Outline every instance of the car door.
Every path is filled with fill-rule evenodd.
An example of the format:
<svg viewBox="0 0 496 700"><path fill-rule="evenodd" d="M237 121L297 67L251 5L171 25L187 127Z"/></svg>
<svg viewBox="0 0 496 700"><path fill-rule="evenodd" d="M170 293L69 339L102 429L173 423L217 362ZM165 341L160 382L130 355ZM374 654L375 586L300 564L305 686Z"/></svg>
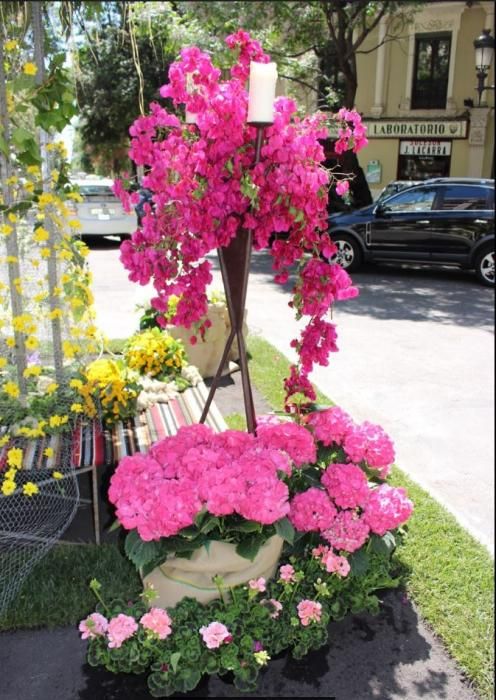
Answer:
<svg viewBox="0 0 496 700"><path fill-rule="evenodd" d="M432 259L441 262L467 262L474 244L482 237L490 234L494 225L494 190L490 187L474 184L445 184L439 186L439 193L434 204L434 212L437 219L436 225L432 227L431 233L432 239Z"/></svg>
<svg viewBox="0 0 496 700"><path fill-rule="evenodd" d="M424 185L412 188L391 197L376 208L366 235L368 247L373 253L373 258L383 258L416 259L421 260L430 258L430 228L432 224L432 209L436 194L436 187Z"/></svg>

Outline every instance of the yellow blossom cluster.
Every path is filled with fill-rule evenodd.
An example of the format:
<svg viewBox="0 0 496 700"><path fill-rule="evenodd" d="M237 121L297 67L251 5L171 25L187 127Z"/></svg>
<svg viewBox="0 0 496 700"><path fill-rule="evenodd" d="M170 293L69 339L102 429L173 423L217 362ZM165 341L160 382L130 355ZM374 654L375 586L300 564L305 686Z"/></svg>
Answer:
<svg viewBox="0 0 496 700"><path fill-rule="evenodd" d="M83 380L73 379L69 386L78 390L82 399L82 404L73 404L72 409L76 412L82 411L91 418L97 417L101 409L102 416L107 422L111 423L134 414L136 409L136 400L140 386L134 381L131 373L124 367L119 366L117 362L107 359L98 359L88 364L83 373Z"/></svg>
<svg viewBox="0 0 496 700"><path fill-rule="evenodd" d="M12 447L7 452L7 456L6 463L8 468L3 474L3 479L0 488L0 492L5 496L9 496L14 494L18 488L16 478L18 471L22 469L23 455L23 449L16 447ZM31 481L29 481L22 485L22 493L29 497L33 496L39 492L39 487Z"/></svg>
<svg viewBox="0 0 496 700"><path fill-rule="evenodd" d="M181 342L175 339L168 333L157 328L153 328L141 332L133 336L126 347L125 358L129 367L136 370L142 374L147 374L154 377L177 374L186 363L184 348Z"/></svg>

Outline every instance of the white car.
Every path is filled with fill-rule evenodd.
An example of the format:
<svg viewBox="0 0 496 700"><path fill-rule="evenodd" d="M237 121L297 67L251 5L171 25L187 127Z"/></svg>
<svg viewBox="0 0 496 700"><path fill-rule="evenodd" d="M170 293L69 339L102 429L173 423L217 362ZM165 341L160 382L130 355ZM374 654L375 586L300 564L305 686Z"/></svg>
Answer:
<svg viewBox="0 0 496 700"><path fill-rule="evenodd" d="M130 213L126 212L117 196L112 191L113 180L88 176L87 178L73 180L83 198L83 202L76 204L76 216L81 224L80 235L102 236L115 235L126 238L136 230L138 225L135 210Z"/></svg>

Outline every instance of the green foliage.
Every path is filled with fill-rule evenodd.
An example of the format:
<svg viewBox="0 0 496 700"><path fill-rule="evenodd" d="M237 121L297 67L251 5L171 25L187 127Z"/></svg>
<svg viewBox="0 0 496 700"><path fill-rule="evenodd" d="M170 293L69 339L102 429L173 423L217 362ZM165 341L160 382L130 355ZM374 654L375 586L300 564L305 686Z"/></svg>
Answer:
<svg viewBox="0 0 496 700"><path fill-rule="evenodd" d="M275 655L290 649L295 660L304 657L310 650L319 648L327 642L327 627L330 621L340 619L350 612L368 611L375 614L379 611L378 589L397 586L399 580L393 577L393 564L389 553L372 551L370 555L370 568L365 572L352 572L346 579L329 573L311 553L314 544L311 536L307 536L301 557L290 557L288 561L295 568L295 581L290 583L275 579L267 582L267 590L262 594L244 585L229 589L229 599L213 601L206 606L191 598L184 598L175 607L168 610L172 631L166 639L160 640L142 627L118 649L110 649L104 637L89 639L88 662L94 666L102 666L114 673L141 673L149 671L148 686L152 697L165 697L177 692L188 692L194 689L204 675L233 673L236 689L243 691L255 691L260 670ZM153 607L153 596L145 592L137 602L130 605L117 600L109 604L102 600L99 589L96 594L100 602L96 609L108 617L124 612L139 621L146 609L145 603ZM215 649L208 649L198 630L214 621L226 626L231 637ZM298 614L298 603L303 600L317 601L322 605L320 620L302 626ZM283 605L279 613L270 602L271 598ZM221 578L217 584L224 589Z"/></svg>

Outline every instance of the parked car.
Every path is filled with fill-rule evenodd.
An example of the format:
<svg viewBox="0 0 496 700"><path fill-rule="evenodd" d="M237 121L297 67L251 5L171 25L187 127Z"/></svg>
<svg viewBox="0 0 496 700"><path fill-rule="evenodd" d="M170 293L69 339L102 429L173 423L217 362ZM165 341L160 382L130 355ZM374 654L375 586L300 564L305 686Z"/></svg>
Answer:
<svg viewBox="0 0 496 700"><path fill-rule="evenodd" d="M489 286L495 285L494 203L494 180L451 178L436 178L402 191L370 206L348 213L334 214L329 217L329 231L338 251L333 260L349 271L357 269L363 262L398 261L431 265L436 264L451 265L474 270L480 282Z"/></svg>
<svg viewBox="0 0 496 700"><path fill-rule="evenodd" d="M75 213L81 224L81 235L103 236L117 235L124 239L137 229L137 218L135 212L127 213L124 209L118 197L113 193L112 188L113 180L88 176L83 179L74 180L84 201L77 204Z"/></svg>
<svg viewBox="0 0 496 700"><path fill-rule="evenodd" d="M386 185L375 200L376 204L393 195L405 189L422 183L422 181L414 180L395 180Z"/></svg>

